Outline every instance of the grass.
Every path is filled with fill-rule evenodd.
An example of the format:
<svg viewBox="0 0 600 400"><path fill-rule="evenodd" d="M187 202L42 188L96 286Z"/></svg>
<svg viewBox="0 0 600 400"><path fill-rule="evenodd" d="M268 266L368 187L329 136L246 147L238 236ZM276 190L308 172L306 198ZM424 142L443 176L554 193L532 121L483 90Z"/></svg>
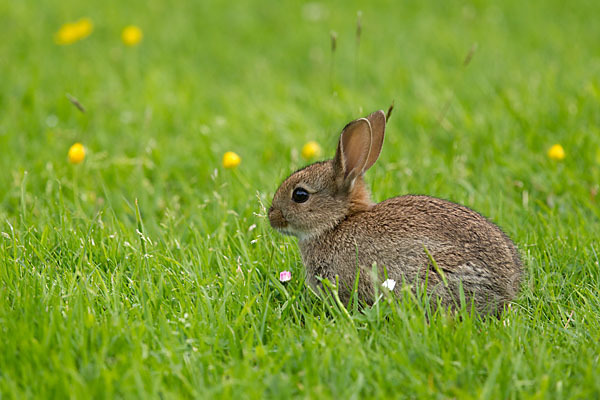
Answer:
<svg viewBox="0 0 600 400"><path fill-rule="evenodd" d="M0 397L5 398L253 398L276 397L349 398L594 398L600 396L600 270L599 266L600 98L599 28L596 1L544 1L387 3L382 1L318 3L273 2L259 7L223 1L173 5L157 1L35 2L0 2L0 149ZM495 220L518 243L526 268L521 295L500 319L485 319L461 310L459 318L427 310L424 300L406 293L397 301L386 297L373 308L341 310L332 299L318 299L304 287L303 268L295 242L271 231L264 211L280 181L303 162L298 151L305 142L316 139L330 157L343 124L378 108L396 103L381 158L367 175L376 201L404 193L426 193L466 204ZM53 36L61 24L89 16L96 26L91 36L67 47L53 44ZM144 40L131 49L120 43L121 29L130 23L142 27ZM70 165L66 159L68 147L78 140L89 150L84 164ZM236 151L243 161L235 171L220 167L224 151ZM548 159L546 152L556 142L565 147L566 157L561 163ZM281 270L292 270L292 281L282 285L277 278ZM357 11L362 11L360 46L356 44ZM337 50L331 55L330 31L337 32ZM82 114L66 96L74 96L87 110Z"/></svg>

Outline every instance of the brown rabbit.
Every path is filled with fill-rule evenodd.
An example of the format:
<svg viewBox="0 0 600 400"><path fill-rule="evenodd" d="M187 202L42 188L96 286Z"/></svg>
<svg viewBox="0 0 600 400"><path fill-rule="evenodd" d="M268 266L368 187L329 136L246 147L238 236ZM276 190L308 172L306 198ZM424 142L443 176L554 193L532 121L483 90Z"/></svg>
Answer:
<svg viewBox="0 0 600 400"><path fill-rule="evenodd" d="M383 111L377 111L366 117L351 122L342 130L334 159L312 164L292 174L278 188L268 213L271 226L280 232L297 237L303 261L307 270L307 282L315 289L320 284L316 277L326 278L335 283L335 276L339 277L339 295L343 302L349 301L356 276L359 271L358 297L369 303L374 300L374 287L372 267L376 263L381 278L385 269L389 278L399 282L426 284L426 290L435 302L439 297L443 306L453 307L459 304L461 286L468 305L472 301L478 311L485 313L499 313L505 304L514 298L519 288L522 266L516 246L498 227L478 213L464 206L440 199L422 195L408 195L392 198L377 204L372 203L362 176L376 161L381 151L385 132L386 118Z"/></svg>

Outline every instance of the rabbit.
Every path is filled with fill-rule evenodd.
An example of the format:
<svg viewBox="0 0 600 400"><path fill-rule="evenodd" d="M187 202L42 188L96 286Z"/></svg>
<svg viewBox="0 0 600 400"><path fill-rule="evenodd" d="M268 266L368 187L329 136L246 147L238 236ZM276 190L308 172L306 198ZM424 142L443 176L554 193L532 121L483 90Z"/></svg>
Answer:
<svg viewBox="0 0 600 400"><path fill-rule="evenodd" d="M373 265L378 269L376 276L383 277L386 271L389 279L410 285L421 284L434 303L454 310L460 305L461 291L468 306L473 305L479 313L499 315L503 309L518 293L522 271L522 263L516 246L500 228L480 214L464 206L445 200L424 195L407 195L391 198L376 204L372 202L362 175L378 160L383 144L387 116L381 110L348 123L341 132L334 159L314 163L291 174L278 188L268 211L269 224L280 233L297 237L302 259L307 271L306 282L317 291L321 284L320 278L328 278L333 284L339 278L338 295L346 305L350 300L358 273L357 297L368 304L374 303L375 287L382 281L374 282ZM395 285L395 294L399 293L402 285Z"/></svg>

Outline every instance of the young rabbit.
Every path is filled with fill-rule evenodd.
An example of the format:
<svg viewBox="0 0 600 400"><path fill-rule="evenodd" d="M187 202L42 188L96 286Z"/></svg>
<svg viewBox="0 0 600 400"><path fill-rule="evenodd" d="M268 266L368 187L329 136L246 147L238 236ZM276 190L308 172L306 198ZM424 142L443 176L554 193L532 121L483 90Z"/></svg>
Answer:
<svg viewBox="0 0 600 400"><path fill-rule="evenodd" d="M316 277L327 278L334 283L336 274L339 278L339 295L343 302L349 301L358 272L358 297L369 303L374 300L374 285L382 283L385 269L389 278L401 283L424 285L433 302L440 298L442 306L454 307L460 304L461 285L468 306L472 302L479 312L497 314L518 292L522 267L516 246L498 227L478 213L466 207L449 201L422 195L406 195L389 199L377 204L372 203L362 176L376 161L382 149L386 120L384 111L377 111L366 117L350 122L342 131L335 156L332 160L315 163L295 172L282 183L275 194L268 214L271 226L280 232L297 237L303 261L307 270L307 282L315 289L321 284ZM377 265L379 281L373 283L373 264Z"/></svg>

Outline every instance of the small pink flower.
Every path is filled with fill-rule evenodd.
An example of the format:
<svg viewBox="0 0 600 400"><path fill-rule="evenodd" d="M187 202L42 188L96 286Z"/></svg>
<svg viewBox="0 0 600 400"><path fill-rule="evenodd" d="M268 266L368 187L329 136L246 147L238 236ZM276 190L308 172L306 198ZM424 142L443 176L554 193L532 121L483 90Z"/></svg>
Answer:
<svg viewBox="0 0 600 400"><path fill-rule="evenodd" d="M281 282L286 282L291 280L291 272L289 271L285 271L280 272L280 276L279 278Z"/></svg>

